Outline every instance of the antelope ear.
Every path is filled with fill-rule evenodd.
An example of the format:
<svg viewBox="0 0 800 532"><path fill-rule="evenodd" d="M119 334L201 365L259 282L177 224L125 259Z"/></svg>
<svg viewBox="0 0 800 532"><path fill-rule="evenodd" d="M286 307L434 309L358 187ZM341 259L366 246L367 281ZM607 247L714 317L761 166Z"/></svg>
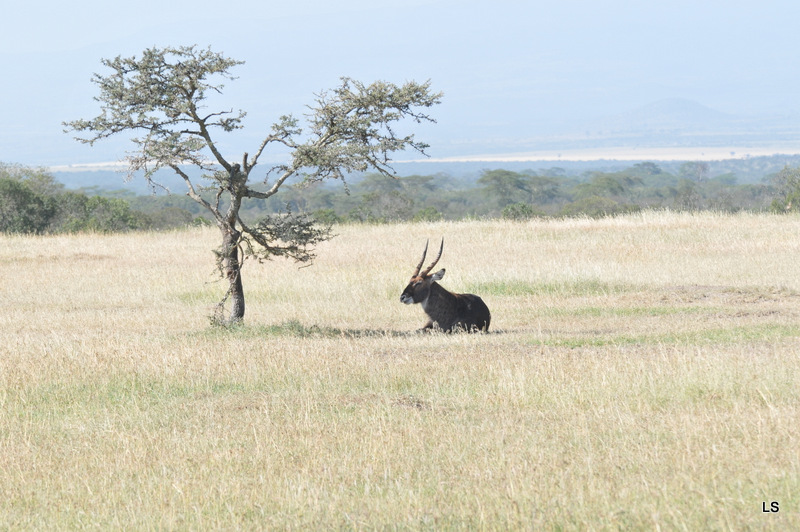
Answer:
<svg viewBox="0 0 800 532"><path fill-rule="evenodd" d="M443 268L431 276L432 280L437 281L441 280L443 278L445 273L445 269Z"/></svg>

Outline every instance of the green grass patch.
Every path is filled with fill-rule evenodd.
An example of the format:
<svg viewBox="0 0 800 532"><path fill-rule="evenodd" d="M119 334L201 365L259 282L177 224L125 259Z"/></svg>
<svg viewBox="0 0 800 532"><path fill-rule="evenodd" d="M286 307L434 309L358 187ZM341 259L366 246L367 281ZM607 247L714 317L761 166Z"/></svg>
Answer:
<svg viewBox="0 0 800 532"><path fill-rule="evenodd" d="M541 345L573 348L636 345L690 345L733 344L745 342L779 340L777 339L800 336L800 325L763 324L759 325L711 329L707 330L648 335L616 335L582 336L540 339L536 339L530 342L534 345Z"/></svg>
<svg viewBox="0 0 800 532"><path fill-rule="evenodd" d="M574 281L551 282L547 283L541 282L533 282L509 279L468 284L468 291L481 295L507 296L511 297L529 295L587 296L618 294L638 290L636 286L630 284L605 282L597 279L582 279Z"/></svg>
<svg viewBox="0 0 800 532"><path fill-rule="evenodd" d="M664 316L686 314L694 314L714 312L720 311L718 308L691 306L676 307L668 306L634 307L601 307L593 306L591 307L565 308L561 307L551 308L544 308L539 311L539 315L548 316L604 317L631 317Z"/></svg>
<svg viewBox="0 0 800 532"><path fill-rule="evenodd" d="M145 410L176 402L181 402L201 397L243 393L247 391L246 387L239 382L206 380L195 382L145 377L136 375L118 375L99 382L61 382L38 388L33 388L11 394L12 402L25 407L19 413L28 419L50 420L75 416L82 416L89 411L104 411L127 410L134 406L136 410Z"/></svg>
<svg viewBox="0 0 800 532"><path fill-rule="evenodd" d="M219 301L225 292L221 284L217 285L208 285L196 290L182 292L175 295L176 299L180 302L193 305L200 304L211 304Z"/></svg>

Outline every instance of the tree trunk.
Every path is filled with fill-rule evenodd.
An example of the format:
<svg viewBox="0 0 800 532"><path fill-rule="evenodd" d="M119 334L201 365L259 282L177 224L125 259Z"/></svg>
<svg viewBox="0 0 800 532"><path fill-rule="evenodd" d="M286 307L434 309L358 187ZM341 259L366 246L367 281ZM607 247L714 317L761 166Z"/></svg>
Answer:
<svg viewBox="0 0 800 532"><path fill-rule="evenodd" d="M239 249L238 245L239 239L241 233L233 228L222 228L223 244L222 248L224 273L229 282L229 290L228 295L231 301L231 310L229 320L230 324L240 323L243 320L245 312L245 301L241 273L241 264L239 260Z"/></svg>

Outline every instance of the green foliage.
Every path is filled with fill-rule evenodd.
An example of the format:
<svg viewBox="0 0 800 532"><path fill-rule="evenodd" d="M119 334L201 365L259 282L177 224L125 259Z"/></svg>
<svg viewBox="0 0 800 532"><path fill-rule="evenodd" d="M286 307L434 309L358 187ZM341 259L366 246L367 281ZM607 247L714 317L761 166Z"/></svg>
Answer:
<svg viewBox="0 0 800 532"><path fill-rule="evenodd" d="M297 144L291 139L301 131L296 128L296 121L289 121L289 127L279 129L292 149L292 164L278 168L283 172L300 175L307 181L318 181L330 178L343 179L347 173L374 170L386 176L395 175L390 163L390 155L395 152L411 149L424 154L428 144L416 140L413 134L402 136L397 134L393 124L404 118L412 118L416 123L433 120L421 110L440 104L442 93L432 93L430 82L420 83L410 82L399 86L379 80L369 85L349 78L342 78L340 86L320 94L317 98L316 105L310 107L309 121L310 137L303 144Z"/></svg>
<svg viewBox="0 0 800 532"><path fill-rule="evenodd" d="M363 195L359 204L349 213L349 218L354 221L376 223L380 223L404 221L411 219L414 205L414 200L409 197L406 193L398 190L393 190L386 192L370 192Z"/></svg>
<svg viewBox="0 0 800 532"><path fill-rule="evenodd" d="M420 210L416 213L412 219L413 222L433 222L441 220L443 216L435 207L429 206Z"/></svg>
<svg viewBox="0 0 800 532"><path fill-rule="evenodd" d="M504 170L486 170L478 180L478 184L484 187L485 192L497 202L498 207L502 208L512 203L519 202L521 199L527 201L530 197L531 192L528 180L524 175L515 172Z"/></svg>
<svg viewBox="0 0 800 532"><path fill-rule="evenodd" d="M503 209L501 214L504 219L515 220L526 220L538 215L532 206L526 203L515 203L508 205Z"/></svg>
<svg viewBox="0 0 800 532"><path fill-rule="evenodd" d="M53 196L64 191L64 186L56 181L53 175L45 167L31 167L0 162L0 179L10 179L22 183L29 189L36 194L40 196Z"/></svg>
<svg viewBox="0 0 800 532"><path fill-rule="evenodd" d="M522 221L537 216L611 216L648 208L664 208L686 211L708 209L731 212L742 210L760 211L767 210L780 213L797 212L800 204L800 169L785 168L781 172L765 177L762 184L738 184L738 176L729 172L700 180L690 179L669 173L652 164L638 164L617 172L593 172L579 176L568 176L560 169L490 174L507 178L512 182L524 182L529 195L499 209L497 197L487 194L487 184L472 186L445 174L393 177L378 173L352 178L346 194L328 184L317 182L287 187L268 199L255 199L240 210L241 218L250 229L266 216L282 212L288 204L291 213L308 212L322 226L344 223L390 223L400 221L424 222L462 219L468 217L500 217ZM123 231L145 229L166 229L215 223L199 203L184 195L136 196L90 189L95 199L79 191L66 191L45 169L0 164L0 215L3 232L54 233L68 231ZM213 192L202 192L205 201L214 201ZM227 202L220 201L220 209L226 209ZM688 169L682 165L681 175L686 175Z"/></svg>
<svg viewBox="0 0 800 532"><path fill-rule="evenodd" d="M629 175L623 172L612 174L602 173L598 172L593 174L590 181L578 184L574 190L574 195L577 199L582 200L599 197L612 199L618 202L622 201L635 195L635 188L643 184L643 179L635 175ZM655 175L650 167L646 167L649 175Z"/></svg>
<svg viewBox="0 0 800 532"><path fill-rule="evenodd" d="M528 182L528 186L530 190L532 202L539 205L545 205L553 202L561 195L561 191L563 178L550 177L544 176L530 176Z"/></svg>
<svg viewBox="0 0 800 532"><path fill-rule="evenodd" d="M313 248L320 243L333 237L330 226L319 224L319 220L310 215L302 213L293 213L287 207L286 211L266 216L251 228L242 223L246 235L242 238L241 243L248 255L254 257L260 261L269 260L273 257L286 257L298 262L308 263L314 258Z"/></svg>
<svg viewBox="0 0 800 532"><path fill-rule="evenodd" d="M674 196L673 207L677 210L689 211L698 210L703 206L703 199L698 186L695 182L685 179L681 179L674 191Z"/></svg>
<svg viewBox="0 0 800 532"><path fill-rule="evenodd" d="M0 232L13 233L41 233L45 232L55 209L53 203L49 199L37 194L22 182L6 178L0 180Z"/></svg>
<svg viewBox="0 0 800 532"><path fill-rule="evenodd" d="M337 215L335 210L331 209L320 209L313 212L312 214L315 220L319 223L330 226L334 224L342 223L343 219Z"/></svg>
<svg viewBox="0 0 800 532"><path fill-rule="evenodd" d="M98 196L89 197L79 194L70 192L65 194L60 198L59 205L60 230L68 232L90 231L103 232L122 232L133 230L149 228L150 224L146 216L142 213L133 211L128 203L124 200L116 198L105 198Z"/></svg>
<svg viewBox="0 0 800 532"><path fill-rule="evenodd" d="M64 189L45 169L0 163L0 232L15 233L29 233L36 234L46 232L56 211L56 207L52 196Z"/></svg>
<svg viewBox="0 0 800 532"><path fill-rule="evenodd" d="M625 191L624 187L618 180L611 176L601 174L593 177L590 182L578 184L575 188L575 197L580 200L596 197L612 197L620 195Z"/></svg>
<svg viewBox="0 0 800 532"><path fill-rule="evenodd" d="M624 204L608 197L603 197L595 195L579 199L565 206L561 211L561 215L566 216L576 216L583 215L595 218L635 212L641 209L638 205Z"/></svg>
<svg viewBox="0 0 800 532"><path fill-rule="evenodd" d="M146 220L147 227L151 229L162 230L181 227L186 227L194 224L196 219L206 220L202 218L195 218L192 213L179 207L172 206L156 210L144 215Z"/></svg>
<svg viewBox="0 0 800 532"><path fill-rule="evenodd" d="M682 164L679 170L680 177L698 182L705 181L708 177L710 169L709 164L705 162L687 162Z"/></svg>
<svg viewBox="0 0 800 532"><path fill-rule="evenodd" d="M141 170L150 181L157 170L187 164L213 171L204 153L206 149L216 150L206 142L211 131L218 129L229 132L240 128L245 112L224 111L206 114L203 108L207 93L220 93L225 84L211 79L234 79L228 70L244 62L229 59L208 49L203 50L193 46L145 49L138 57L102 59L102 64L113 72L108 75L94 74L92 80L100 89L100 95L95 98L101 105L101 114L91 120L77 120L65 123L68 129L80 133L89 132L89 137L76 137L81 142L91 144L124 131L143 133L131 139L138 151L128 157L130 177ZM196 134L185 134L198 126L202 125Z"/></svg>
<svg viewBox="0 0 800 532"><path fill-rule="evenodd" d="M147 213L136 210L127 199L104 197L98 195L90 196L74 191L65 191L63 185L57 182L47 170L0 164L0 209L0 231L11 233L54 233L88 231L105 232L120 232L145 229L167 229L187 226L192 220L192 214L177 207L153 208Z"/></svg>
<svg viewBox="0 0 800 532"><path fill-rule="evenodd" d="M773 212L780 213L800 212L800 168L792 168L786 167L779 173L774 180L774 185L776 189L776 195L770 207Z"/></svg>
<svg viewBox="0 0 800 532"><path fill-rule="evenodd" d="M632 174L640 176L654 176L663 173L663 171L657 164L650 162L642 162L634 165L631 170Z"/></svg>

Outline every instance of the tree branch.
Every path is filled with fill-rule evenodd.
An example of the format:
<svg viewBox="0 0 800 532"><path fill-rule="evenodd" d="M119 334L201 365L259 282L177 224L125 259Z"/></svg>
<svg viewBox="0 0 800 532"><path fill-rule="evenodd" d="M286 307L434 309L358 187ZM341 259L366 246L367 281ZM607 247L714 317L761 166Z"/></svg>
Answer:
<svg viewBox="0 0 800 532"><path fill-rule="evenodd" d="M181 177L182 177L187 186L187 195L208 210L215 218L219 222L223 221L222 215L219 211L218 204L216 208L210 204L198 194L189 176L177 165L171 165L171 168Z"/></svg>
<svg viewBox="0 0 800 532"><path fill-rule="evenodd" d="M285 181L297 173L296 171L291 168L286 168L284 172L281 176L272 186L267 192L259 192L248 187L245 192L245 197L257 199L266 199L276 194Z"/></svg>
<svg viewBox="0 0 800 532"><path fill-rule="evenodd" d="M205 121L198 116L194 103L192 103L189 111L190 115L200 129L199 135L205 140L206 145L214 156L217 161L226 171L230 172L231 168L231 164L227 161L219 151L213 141L206 125Z"/></svg>

